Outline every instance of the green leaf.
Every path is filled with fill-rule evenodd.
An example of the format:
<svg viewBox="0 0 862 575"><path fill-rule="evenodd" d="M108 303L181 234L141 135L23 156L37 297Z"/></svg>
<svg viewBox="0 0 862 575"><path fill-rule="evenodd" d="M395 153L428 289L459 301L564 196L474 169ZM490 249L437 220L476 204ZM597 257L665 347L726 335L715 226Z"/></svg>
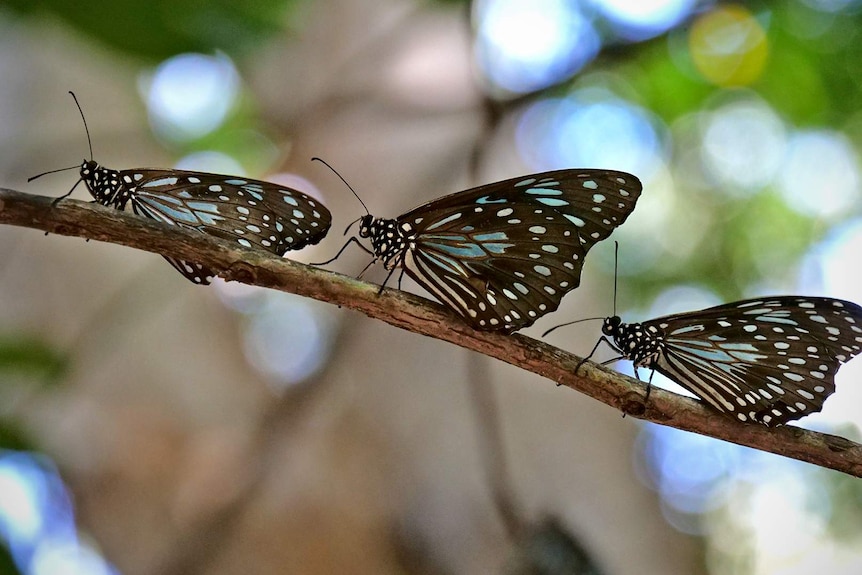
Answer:
<svg viewBox="0 0 862 575"><path fill-rule="evenodd" d="M10 336L0 336L0 373L16 373L42 380L46 383L52 383L58 380L66 371L68 364L67 358L43 341L32 337Z"/></svg>
<svg viewBox="0 0 862 575"><path fill-rule="evenodd" d="M8 0L5 4L24 14L48 13L58 16L70 24L114 49L155 61L160 61L176 54L186 52L210 52L221 50L235 56L244 53L273 34L283 31L289 22L289 16L300 0L256 0L252 2L235 2L231 0L154 0L146 2L138 0L90 0L83 2L70 2L66 0Z"/></svg>

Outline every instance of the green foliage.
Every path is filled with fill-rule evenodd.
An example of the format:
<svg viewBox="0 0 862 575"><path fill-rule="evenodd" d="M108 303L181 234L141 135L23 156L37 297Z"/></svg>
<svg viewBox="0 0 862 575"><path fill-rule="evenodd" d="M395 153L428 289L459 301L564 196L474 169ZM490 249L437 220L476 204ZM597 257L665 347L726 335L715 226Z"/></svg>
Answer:
<svg viewBox="0 0 862 575"><path fill-rule="evenodd" d="M0 375L14 373L41 380L46 383L56 382L66 371L68 364L67 358L43 341L34 337L6 336L0 338Z"/></svg>
<svg viewBox="0 0 862 575"><path fill-rule="evenodd" d="M16 567L9 551L5 545L0 544L0 575L19 575L20 571Z"/></svg>
<svg viewBox="0 0 862 575"><path fill-rule="evenodd" d="M31 451L35 449L34 445L25 434L25 432L10 422L0 420L0 450Z"/></svg>
<svg viewBox="0 0 862 575"><path fill-rule="evenodd" d="M69 2L65 0L8 0L5 4L24 14L53 14L114 49L153 61L159 61L176 54L186 52L212 52L219 49L235 56L245 53L269 36L284 30L300 0L256 0L252 2L234 2L230 0L85 0L81 2Z"/></svg>

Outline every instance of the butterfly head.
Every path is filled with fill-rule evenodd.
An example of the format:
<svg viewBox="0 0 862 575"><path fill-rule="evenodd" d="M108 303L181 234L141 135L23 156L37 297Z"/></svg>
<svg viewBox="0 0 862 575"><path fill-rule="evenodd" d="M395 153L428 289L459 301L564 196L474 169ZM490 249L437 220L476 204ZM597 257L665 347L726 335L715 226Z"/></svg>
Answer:
<svg viewBox="0 0 862 575"><path fill-rule="evenodd" d="M372 233L372 226L374 222L374 217L369 214L360 217L359 236L363 238L367 238L371 237Z"/></svg>
<svg viewBox="0 0 862 575"><path fill-rule="evenodd" d="M622 324L622 319L618 316L614 316L605 318L602 327L602 333L607 336L616 337L620 332L620 327Z"/></svg>

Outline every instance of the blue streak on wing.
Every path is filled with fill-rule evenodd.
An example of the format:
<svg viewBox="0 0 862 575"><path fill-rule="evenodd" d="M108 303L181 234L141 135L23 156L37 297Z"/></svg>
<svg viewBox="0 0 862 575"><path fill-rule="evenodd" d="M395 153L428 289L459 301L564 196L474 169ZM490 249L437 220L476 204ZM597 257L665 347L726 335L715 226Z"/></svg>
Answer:
<svg viewBox="0 0 862 575"><path fill-rule="evenodd" d="M422 255L429 260L429 263L432 263L442 269L452 273L452 274L467 275L462 265L457 260L436 252L430 252L424 251ZM447 274L443 273L444 278Z"/></svg>
<svg viewBox="0 0 862 575"><path fill-rule="evenodd" d="M701 342L695 342L688 340L680 340L672 338L667 339L668 344L679 350L711 362L733 362L733 357L726 352L715 348L710 345L698 348L694 346L702 345Z"/></svg>
<svg viewBox="0 0 862 575"><path fill-rule="evenodd" d="M737 371L736 366L727 355L728 361L715 361L709 358L705 359L704 358L701 350L696 353L690 353L696 350L684 349L679 346L675 346L676 356L679 362L688 364L690 368L703 373L709 374L713 379L717 376L721 378L721 386L727 388L728 384L732 387L738 389L739 387L735 381L738 377L735 372ZM716 369L728 374L733 380L729 380L716 373Z"/></svg>
<svg viewBox="0 0 862 575"><path fill-rule="evenodd" d="M444 225L461 217L463 213L457 212L446 217L441 220L436 221L425 229L427 230L432 230L440 227Z"/></svg>
<svg viewBox="0 0 862 575"><path fill-rule="evenodd" d="M252 188L250 184L242 187L246 192L254 198L259 201L263 201L263 197L262 192L264 191L260 187Z"/></svg>
<svg viewBox="0 0 862 575"><path fill-rule="evenodd" d="M166 177L155 180L150 181L140 185L140 187L145 188L149 188L165 186L172 186L176 185L178 181L178 177Z"/></svg>
<svg viewBox="0 0 862 575"><path fill-rule="evenodd" d="M504 240L508 239L507 233L500 231L502 232L497 232L481 234L477 234L471 237L476 241L483 242L487 241L498 240Z"/></svg>
<svg viewBox="0 0 862 575"><path fill-rule="evenodd" d="M545 205L552 207L560 207L569 205L569 202L560 199L554 198L541 197L536 200Z"/></svg>
<svg viewBox="0 0 862 575"><path fill-rule="evenodd" d="M490 196L484 196L476 200L476 203L481 204L503 204L508 202L508 200L504 198L503 199L493 200L490 199Z"/></svg>
<svg viewBox="0 0 862 575"><path fill-rule="evenodd" d="M794 320L782 317L777 317L769 315L763 315L756 318L757 320L767 322L777 323L795 326L799 324Z"/></svg>
<svg viewBox="0 0 862 575"><path fill-rule="evenodd" d="M193 225L198 225L199 221L191 211L184 207L180 209L175 209L152 198L138 196L138 201L144 205L145 209L154 210L163 214L165 218L175 222L181 222ZM164 199L160 197L159 199Z"/></svg>
<svg viewBox="0 0 862 575"><path fill-rule="evenodd" d="M424 242L428 247L451 255L458 258L480 258L485 256L485 251L477 244L473 243L453 244L455 243L447 244L432 242Z"/></svg>
<svg viewBox="0 0 862 575"><path fill-rule="evenodd" d="M179 206L185 206L185 202L169 195L155 194L151 192L144 194L136 194L136 197L144 201L151 203L165 202Z"/></svg>
<svg viewBox="0 0 862 575"><path fill-rule="evenodd" d="M751 344L745 343L719 343L718 348L707 342L680 340L669 338L668 343L672 345L675 351L679 351L706 361L730 374L736 362L742 362L754 364L768 356L758 352L757 348ZM690 361L695 360L691 357Z"/></svg>
<svg viewBox="0 0 862 575"><path fill-rule="evenodd" d="M680 328L673 331L668 335L680 335L691 332L696 331L704 331L704 326L700 324L691 325Z"/></svg>
<svg viewBox="0 0 862 575"><path fill-rule="evenodd" d="M556 195L558 196L564 194L561 190L550 188L531 188L526 190L526 194L547 196L552 195Z"/></svg>
<svg viewBox="0 0 862 575"><path fill-rule="evenodd" d="M753 345L749 343L733 343L730 342L718 344L721 349L737 351L745 351L758 352L759 350Z"/></svg>
<svg viewBox="0 0 862 575"><path fill-rule="evenodd" d="M218 213L218 207L216 204L209 202L202 202L197 201L193 202L187 202L186 205L191 209L197 211L201 211L213 213Z"/></svg>
<svg viewBox="0 0 862 575"><path fill-rule="evenodd" d="M188 202L187 206L193 210L195 216L205 225L217 226L219 222L224 220L225 218L218 214L218 206L214 204L202 202Z"/></svg>
<svg viewBox="0 0 862 575"><path fill-rule="evenodd" d="M504 254L505 250L517 245L513 243L503 243L486 240L499 240L508 239L506 232L491 232L489 233L476 235L471 238L450 234L425 234L422 238L422 244L429 249L441 251L458 258L473 258L477 259L486 257L490 254Z"/></svg>
<svg viewBox="0 0 862 575"><path fill-rule="evenodd" d="M492 253L499 254L504 254L506 249L515 246L515 244L507 243L483 243L482 246L483 248Z"/></svg>

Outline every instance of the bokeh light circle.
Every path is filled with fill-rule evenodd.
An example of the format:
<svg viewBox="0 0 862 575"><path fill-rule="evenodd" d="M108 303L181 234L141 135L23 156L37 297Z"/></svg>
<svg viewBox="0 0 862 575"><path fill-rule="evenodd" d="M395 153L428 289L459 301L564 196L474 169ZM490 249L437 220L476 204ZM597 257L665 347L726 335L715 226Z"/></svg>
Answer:
<svg viewBox="0 0 862 575"><path fill-rule="evenodd" d="M707 115L703 137L702 160L706 169L717 181L718 189L728 194L751 193L771 184L782 165L787 139L786 130L782 121L770 106L759 99L750 98L728 104Z"/></svg>
<svg viewBox="0 0 862 575"><path fill-rule="evenodd" d="M739 5L725 5L700 16L691 27L689 37L689 48L693 62L698 70L706 80L723 87L748 85L758 79L765 68L768 55L768 44L765 30L751 12Z"/></svg>
<svg viewBox="0 0 862 575"><path fill-rule="evenodd" d="M545 99L530 105L520 117L516 130L516 142L519 152L528 164L538 170L555 169L563 167L584 167L614 169L633 173L644 181L661 166L663 152L653 117L642 108L619 98L604 89L590 88L574 93L571 97Z"/></svg>
<svg viewBox="0 0 862 575"><path fill-rule="evenodd" d="M213 131L222 124L237 98L240 87L239 76L233 63L227 56L220 54L212 56L193 53L176 55L160 64L145 84L145 95L152 127L156 134L172 141L186 141L199 138Z"/></svg>
<svg viewBox="0 0 862 575"><path fill-rule="evenodd" d="M480 0L474 6L474 18L477 27L476 54L480 65L489 82L499 89L514 93L527 93L555 84L569 77L595 57L600 48L600 39L591 22L583 16L577 3L566 0Z"/></svg>

